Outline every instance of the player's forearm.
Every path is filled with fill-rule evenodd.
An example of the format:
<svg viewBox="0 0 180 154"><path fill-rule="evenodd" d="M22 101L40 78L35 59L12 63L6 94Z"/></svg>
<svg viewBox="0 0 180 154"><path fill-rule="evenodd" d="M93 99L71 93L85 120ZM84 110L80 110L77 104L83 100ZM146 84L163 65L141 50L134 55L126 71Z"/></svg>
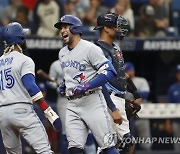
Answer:
<svg viewBox="0 0 180 154"><path fill-rule="evenodd" d="M117 110L117 109L111 98L109 93L105 85L103 86L102 87L102 92L104 96L107 103L108 108L113 112Z"/></svg>
<svg viewBox="0 0 180 154"><path fill-rule="evenodd" d="M58 115L54 111L47 103L44 99L43 96L42 98L36 101L36 102L40 108L44 113L44 115L49 121L51 123L55 130L59 132L60 130L61 132L61 128L62 126L61 121Z"/></svg>
<svg viewBox="0 0 180 154"><path fill-rule="evenodd" d="M88 83L90 87L88 88L93 89L97 87L105 85L108 81L115 77L115 74L110 71L106 74L108 75L102 74L100 74L95 77L95 78L88 82Z"/></svg>
<svg viewBox="0 0 180 154"><path fill-rule="evenodd" d="M98 75L87 83L86 84L88 89L93 89L97 87L102 86L107 83L107 82L111 80L115 77L116 77L117 73L114 68L112 64L108 61L101 65L101 67L99 68L97 73Z"/></svg>

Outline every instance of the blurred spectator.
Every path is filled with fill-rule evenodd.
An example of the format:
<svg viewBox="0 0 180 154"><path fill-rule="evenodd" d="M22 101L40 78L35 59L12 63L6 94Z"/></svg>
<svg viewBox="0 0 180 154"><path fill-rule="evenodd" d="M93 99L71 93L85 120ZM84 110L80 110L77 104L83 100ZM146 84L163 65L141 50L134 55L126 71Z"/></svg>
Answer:
<svg viewBox="0 0 180 154"><path fill-rule="evenodd" d="M77 1L75 0L67 0L65 4L65 14L70 14L74 15L74 12L73 11L75 10L76 4Z"/></svg>
<svg viewBox="0 0 180 154"><path fill-rule="evenodd" d="M40 0L39 3L37 3L34 13L33 18L33 24L34 30L33 28L33 33L35 33L39 36L44 37L54 37L56 36L58 31L55 29L53 25L58 21L61 15L60 12L62 8L63 7L54 0Z"/></svg>
<svg viewBox="0 0 180 154"><path fill-rule="evenodd" d="M131 5L134 12L135 17L136 19L139 15L139 11L142 5L147 4L148 4L149 0L129 0L131 1Z"/></svg>
<svg viewBox="0 0 180 154"><path fill-rule="evenodd" d="M21 0L11 0L11 1L10 5L6 6L3 10L2 8L0 19L0 21L3 26L6 25L11 22L15 20L15 18L18 6L19 6L23 3L22 2Z"/></svg>
<svg viewBox="0 0 180 154"><path fill-rule="evenodd" d="M90 4L87 12L84 19L84 24L86 25L95 26L96 24L96 20L99 15L107 13L107 12L111 10L109 8L102 5L102 0L90 0Z"/></svg>
<svg viewBox="0 0 180 154"><path fill-rule="evenodd" d="M29 10L33 10L38 0L22 0L23 5L27 7Z"/></svg>
<svg viewBox="0 0 180 154"><path fill-rule="evenodd" d="M103 0L102 2L104 6L109 7L107 8L111 8L115 6L116 5L116 1L118 0Z"/></svg>
<svg viewBox="0 0 180 154"><path fill-rule="evenodd" d="M172 103L180 103L180 65L179 63L176 67L176 76L177 82L171 85L168 90L167 98L167 102ZM176 137L180 138L180 119L175 119L177 120L173 120L173 127L174 137ZM174 144L175 151L179 152L180 150L180 144L178 143L176 144Z"/></svg>
<svg viewBox="0 0 180 154"><path fill-rule="evenodd" d="M69 14L74 15L81 19L82 21L84 18L86 13L89 6L89 0L67 0L65 4L65 14Z"/></svg>
<svg viewBox="0 0 180 154"><path fill-rule="evenodd" d="M32 23L33 17L33 12L36 5L38 1L39 0L22 0L23 6L27 7L29 11L29 16L28 14L29 21L31 21Z"/></svg>
<svg viewBox="0 0 180 154"><path fill-rule="evenodd" d="M29 11L27 7L23 6L19 6L17 9L16 18L15 16L15 21L16 21L21 24L23 28L29 28L31 31L31 26L32 26L28 18L29 16Z"/></svg>
<svg viewBox="0 0 180 154"><path fill-rule="evenodd" d="M167 101L170 103L180 103L180 65L179 63L176 67L176 76L177 82L170 86L169 91L168 89Z"/></svg>
<svg viewBox="0 0 180 154"><path fill-rule="evenodd" d="M0 7L0 11L4 8L10 4L10 0L1 0Z"/></svg>
<svg viewBox="0 0 180 154"><path fill-rule="evenodd" d="M136 77L135 74L135 69L134 65L130 62L126 62L124 66L125 66L125 70L128 75L135 85L138 91L141 95L142 99L142 103L145 103L147 101L150 90L149 84L148 83L146 79L142 77ZM150 125L150 121L145 119L137 119L135 122L135 126L136 132L135 134L139 137L146 139L151 137ZM145 143L147 144L141 143L139 145L141 149L146 150L151 150L151 143ZM131 125L133 122L134 121L130 121Z"/></svg>
<svg viewBox="0 0 180 154"><path fill-rule="evenodd" d="M121 15L125 17L129 22L131 31L135 30L134 29L134 14L132 9L131 8L131 4L129 0L117 0L116 3L115 7L111 9L111 12L113 12L119 15Z"/></svg>
<svg viewBox="0 0 180 154"><path fill-rule="evenodd" d="M165 6L161 4L161 0L149 0L149 4L154 8L154 11L155 13L153 17L154 17L157 30L158 34L155 34L160 37L164 37L166 34L165 35L165 30L168 26L169 22L168 15L168 11Z"/></svg>
<svg viewBox="0 0 180 154"><path fill-rule="evenodd" d="M134 65L130 62L126 62L125 65L125 70L126 72L132 80L137 88L138 92L140 93L143 100L146 101L148 98L150 92L150 88L148 82L145 78L141 77L136 77L135 74L135 69Z"/></svg>
<svg viewBox="0 0 180 154"><path fill-rule="evenodd" d="M145 5L141 8L140 12L140 16L139 19L136 20L135 25L135 30L134 32L135 36L142 37L151 37L155 35L156 33L156 25L153 17L155 12L154 13L154 8L150 5Z"/></svg>

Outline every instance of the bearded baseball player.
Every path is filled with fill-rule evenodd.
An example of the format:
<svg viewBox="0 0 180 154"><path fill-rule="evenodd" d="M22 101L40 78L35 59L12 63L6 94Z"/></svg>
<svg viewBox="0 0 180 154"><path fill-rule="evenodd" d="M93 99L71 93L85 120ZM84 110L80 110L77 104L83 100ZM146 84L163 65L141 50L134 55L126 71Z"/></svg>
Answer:
<svg viewBox="0 0 180 154"><path fill-rule="evenodd" d="M60 131L61 125L59 117L45 101L43 97L42 93L38 87L35 82L35 74L34 76L35 65L32 59L28 57L23 54L23 50L26 46L26 42L25 31L19 23L13 22L3 27L1 34L2 39L6 42L4 53L0 58L0 127L5 148L8 154L22 154L22 149L21 144L20 135L28 142L37 153L45 154L49 154L53 153L51 149L45 129L43 125L39 119L33 108L33 102L37 103L44 113L45 117L49 120L55 129L55 130Z"/></svg>
<svg viewBox="0 0 180 154"><path fill-rule="evenodd" d="M62 135L60 135L60 145L61 153L66 154L68 154L68 144L65 131L65 122L66 108L68 100L67 99L65 96L64 90L63 93L58 95L57 102L57 109L58 113L61 118L62 126ZM49 71L49 77L55 82L50 82L49 85L53 88L57 89L57 85L64 84L63 79L63 74L62 69L60 65L60 61L58 59L51 64ZM94 142L94 139L92 133L89 133L87 139L85 147L85 153L90 154L95 154L96 152L96 146Z"/></svg>
<svg viewBox="0 0 180 154"><path fill-rule="evenodd" d="M115 134L110 123L110 117L107 110L107 105L101 90L102 88L101 86L116 76L116 72L112 65L104 55L101 49L94 44L85 40L81 38L83 26L79 18L71 15L65 15L54 26L59 29L63 40L67 45L60 50L59 54L59 58L64 75L64 85L65 91L68 101L66 113L66 133L69 145L69 150L70 154L83 154L84 148L88 133L89 128L91 130L99 146L104 153L109 154L119 154L115 147ZM60 87L60 91L62 91L63 87Z"/></svg>
<svg viewBox="0 0 180 154"><path fill-rule="evenodd" d="M131 80L126 76L124 68L124 61L122 52L120 49L114 42L118 33L119 37L123 38L126 34L128 30L124 27L128 25L128 24L127 20L123 17L117 15L113 13L106 13L108 14L100 15L97 19L97 26L93 29L95 30L99 30L100 34L100 38L99 39L96 43L103 51L105 55L112 63L117 72L117 76L106 84L107 85L103 87L103 93L107 102L114 102L116 106L120 111L123 119L123 121L121 125L114 124L114 127L117 133L118 137L120 143L123 142L120 146L120 149L123 149L123 152L133 153L134 146L132 142L125 143L126 140L129 139L128 141L133 141L133 137L130 132L128 118L130 118L130 116L135 115L140 109L141 98L136 88ZM126 90L130 91L134 96L136 100L136 104L130 101L127 101L125 106L125 101L124 97ZM109 93L111 93L111 97L109 97ZM113 112L112 113L116 111L116 107ZM126 114L130 112L131 110L131 114ZM126 110L125 108L126 105Z"/></svg>

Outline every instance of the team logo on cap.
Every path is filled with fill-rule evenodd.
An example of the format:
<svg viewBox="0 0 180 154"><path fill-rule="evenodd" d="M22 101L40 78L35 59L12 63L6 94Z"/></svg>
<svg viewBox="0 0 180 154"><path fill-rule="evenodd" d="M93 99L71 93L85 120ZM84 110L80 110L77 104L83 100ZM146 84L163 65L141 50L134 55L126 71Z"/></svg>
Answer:
<svg viewBox="0 0 180 154"><path fill-rule="evenodd" d="M65 18L65 16L62 16L60 20L63 21Z"/></svg>

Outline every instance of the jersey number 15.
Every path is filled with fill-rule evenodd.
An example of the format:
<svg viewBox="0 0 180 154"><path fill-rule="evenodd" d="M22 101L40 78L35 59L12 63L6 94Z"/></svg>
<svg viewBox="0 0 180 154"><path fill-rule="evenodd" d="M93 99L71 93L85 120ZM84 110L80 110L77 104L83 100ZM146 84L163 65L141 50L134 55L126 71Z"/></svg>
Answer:
<svg viewBox="0 0 180 154"><path fill-rule="evenodd" d="M8 69L2 70L0 72L0 90L2 90L9 89L13 87L15 82L14 78L11 74L11 68L6 68Z"/></svg>

